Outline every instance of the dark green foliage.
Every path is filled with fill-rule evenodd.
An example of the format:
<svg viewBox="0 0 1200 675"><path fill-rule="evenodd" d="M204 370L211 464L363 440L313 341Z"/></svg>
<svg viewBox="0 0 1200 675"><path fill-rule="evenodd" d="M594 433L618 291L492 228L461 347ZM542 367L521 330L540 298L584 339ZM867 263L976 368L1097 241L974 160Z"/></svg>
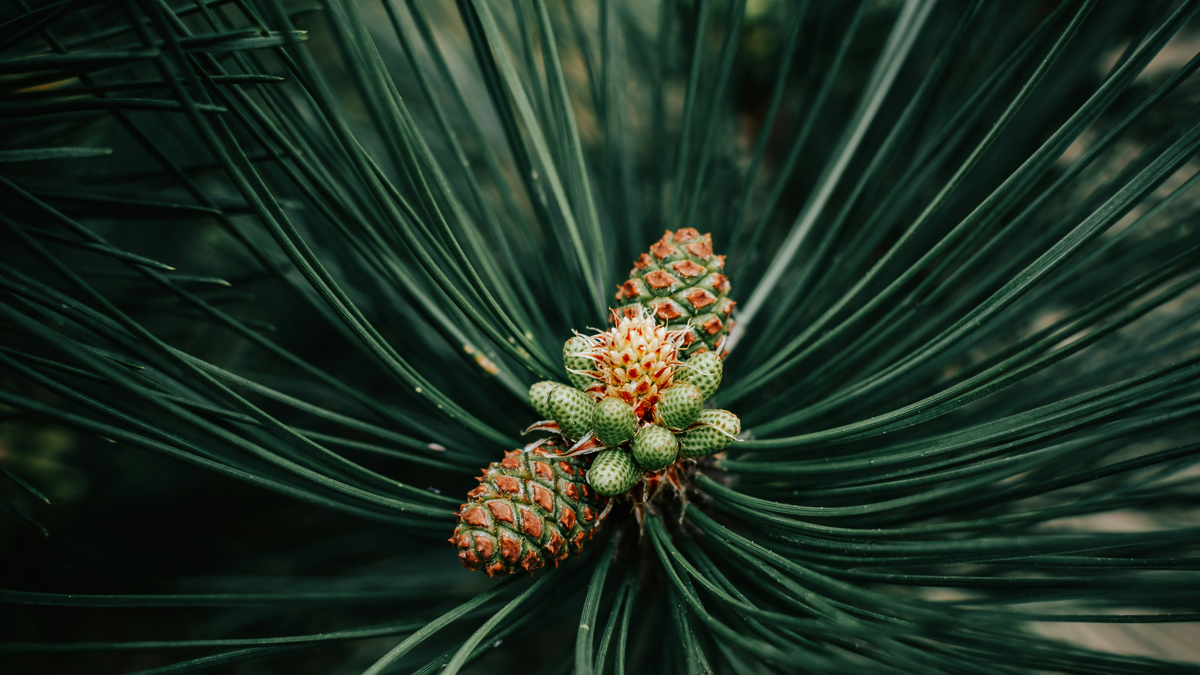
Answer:
<svg viewBox="0 0 1200 675"><path fill-rule="evenodd" d="M483 1L115 0L11 1L0 9L0 475L0 663L13 672L227 672L770 673L1172 673L1197 672L1197 421L1200 417L1200 237L1195 156L1200 146L1196 1L1050 1ZM720 388L709 403L741 416L743 441L697 463L682 497L667 487L639 520L618 503L593 543L555 569L497 582L462 570L447 538L478 470L527 442L532 382L565 379L559 348L572 331L604 326L613 289L648 244L681 227L711 233L740 301Z"/></svg>

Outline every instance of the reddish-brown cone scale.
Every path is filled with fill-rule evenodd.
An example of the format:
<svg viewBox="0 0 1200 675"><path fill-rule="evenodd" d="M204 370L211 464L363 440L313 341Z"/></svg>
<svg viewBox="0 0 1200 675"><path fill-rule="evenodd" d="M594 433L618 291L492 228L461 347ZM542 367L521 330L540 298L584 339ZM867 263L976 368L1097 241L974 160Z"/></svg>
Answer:
<svg viewBox="0 0 1200 675"><path fill-rule="evenodd" d="M728 278L724 273L725 256L714 254L710 234L700 234L695 228L681 228L674 232L668 231L635 261L628 280L619 286L615 297L618 307L613 322L623 317L632 317L638 306L671 329L687 329L682 344L681 359L710 349L724 357L727 338L734 324L731 317L735 303L728 296L731 286Z"/></svg>
<svg viewBox="0 0 1200 675"><path fill-rule="evenodd" d="M600 519L603 506L600 498L586 483L585 474L589 457L561 457L564 448L554 440L526 451L514 450L506 453L503 460L490 464L479 479L480 485L471 491L458 514L459 522L450 541L459 548L459 557L464 567L474 570L484 570L491 576L532 570L563 560L570 554L580 551L585 541L591 538Z"/></svg>

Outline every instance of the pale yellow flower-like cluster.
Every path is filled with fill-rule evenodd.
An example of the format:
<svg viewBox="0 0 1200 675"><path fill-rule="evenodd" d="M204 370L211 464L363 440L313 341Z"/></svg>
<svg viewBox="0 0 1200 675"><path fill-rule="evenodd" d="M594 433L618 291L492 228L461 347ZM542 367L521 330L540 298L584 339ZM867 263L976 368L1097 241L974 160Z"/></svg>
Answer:
<svg viewBox="0 0 1200 675"><path fill-rule="evenodd" d="M619 398L637 409L639 413L655 404L661 391L671 385L677 369L681 365L678 359L687 329L670 331L663 325L656 325L654 317L641 312L635 312L633 316L622 317L614 328L586 337L590 348L580 354L594 361L595 369L589 373L602 383L603 389L598 386L594 393Z"/></svg>

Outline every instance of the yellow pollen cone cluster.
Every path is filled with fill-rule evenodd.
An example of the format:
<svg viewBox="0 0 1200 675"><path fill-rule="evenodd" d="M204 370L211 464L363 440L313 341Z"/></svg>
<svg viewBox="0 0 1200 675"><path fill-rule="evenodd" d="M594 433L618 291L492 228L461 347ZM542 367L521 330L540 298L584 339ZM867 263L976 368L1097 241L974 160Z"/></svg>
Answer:
<svg viewBox="0 0 1200 675"><path fill-rule="evenodd" d="M660 392L672 384L685 331L670 331L663 325L656 325L653 317L637 311L634 316L622 318L614 328L587 338L592 346L586 353L597 366L593 374L605 385L605 396L618 397L636 408L645 408L654 404Z"/></svg>

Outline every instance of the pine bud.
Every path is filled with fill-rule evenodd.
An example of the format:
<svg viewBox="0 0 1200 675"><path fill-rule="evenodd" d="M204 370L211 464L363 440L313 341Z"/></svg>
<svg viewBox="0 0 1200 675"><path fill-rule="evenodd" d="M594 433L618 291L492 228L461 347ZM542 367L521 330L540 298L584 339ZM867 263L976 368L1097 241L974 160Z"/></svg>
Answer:
<svg viewBox="0 0 1200 675"><path fill-rule="evenodd" d="M563 435L572 440L579 440L591 430L592 410L595 404L590 396L578 390L563 386L552 389L549 398L549 408L552 418L558 425Z"/></svg>
<svg viewBox="0 0 1200 675"><path fill-rule="evenodd" d="M663 392L657 404L657 411L664 425L669 428L676 429L682 429L694 422L703 408L704 398L700 389L694 384L685 382L675 384Z"/></svg>
<svg viewBox="0 0 1200 675"><path fill-rule="evenodd" d="M657 471L671 464L675 459L679 450L679 442L671 432L662 426L654 425L648 425L639 430L632 443L632 448L633 457L644 470Z"/></svg>
<svg viewBox="0 0 1200 675"><path fill-rule="evenodd" d="M551 392L556 388L562 386L560 383L552 381L541 381L532 385L529 391L530 402L542 419L549 419L551 415L549 404L549 397Z"/></svg>
<svg viewBox="0 0 1200 675"><path fill-rule="evenodd" d="M731 444L741 430L740 419L731 412L724 410L703 410L695 422L704 425L689 430L681 435L680 454L686 457L693 457L707 454L721 450Z"/></svg>
<svg viewBox="0 0 1200 675"><path fill-rule="evenodd" d="M587 480L597 493L608 496L619 495L632 487L640 477L640 473L629 453L618 449L611 449L599 453L587 473Z"/></svg>
<svg viewBox="0 0 1200 675"><path fill-rule="evenodd" d="M590 348L587 341L578 336L574 336L565 342L563 350L563 362L572 385L582 391L597 381L594 377L572 371L594 371L596 367L594 360L580 353Z"/></svg>
<svg viewBox="0 0 1200 675"><path fill-rule="evenodd" d="M598 402L592 409L592 429L600 442L608 446L616 446L624 443L632 438L637 428L637 418L633 408L619 398L607 397Z"/></svg>
<svg viewBox="0 0 1200 675"><path fill-rule="evenodd" d="M700 390L704 399L710 398L717 390L721 382L723 371L723 361L715 352L708 351L693 355L686 363L686 366L677 371L676 380L695 384Z"/></svg>

